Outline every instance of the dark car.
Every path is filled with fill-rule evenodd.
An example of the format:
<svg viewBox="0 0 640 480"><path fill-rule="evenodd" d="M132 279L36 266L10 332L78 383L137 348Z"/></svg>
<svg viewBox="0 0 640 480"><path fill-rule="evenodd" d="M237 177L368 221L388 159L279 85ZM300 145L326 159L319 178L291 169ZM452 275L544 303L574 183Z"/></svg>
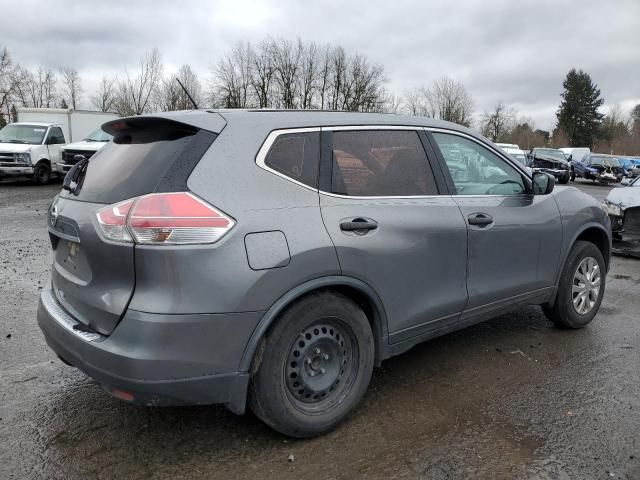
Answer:
<svg viewBox="0 0 640 480"><path fill-rule="evenodd" d="M578 177L582 178L603 184L620 183L625 175L625 171L617 157L609 155L592 153L584 156L581 160L571 162L572 174L572 179Z"/></svg>
<svg viewBox="0 0 640 480"><path fill-rule="evenodd" d="M530 151L529 158L530 166L536 171L548 173L554 176L560 183L565 184L569 182L571 173L569 161L565 155L561 150L549 148L534 148Z"/></svg>
<svg viewBox="0 0 640 480"><path fill-rule="evenodd" d="M49 208L48 225L53 253L52 283L40 296L38 322L50 347L65 361L92 376L110 395L144 405L223 404L239 415L248 406L266 423L289 436L306 437L330 431L354 409L367 390L373 367L419 343L529 304L541 304L549 318L562 327L580 328L595 317L603 297L611 243L609 217L592 197L572 188L554 190L554 178L541 172L532 173L476 133L458 125L419 117L310 111L220 111L178 112L120 119L102 126L114 139L89 159L77 163L66 176L64 188Z"/></svg>

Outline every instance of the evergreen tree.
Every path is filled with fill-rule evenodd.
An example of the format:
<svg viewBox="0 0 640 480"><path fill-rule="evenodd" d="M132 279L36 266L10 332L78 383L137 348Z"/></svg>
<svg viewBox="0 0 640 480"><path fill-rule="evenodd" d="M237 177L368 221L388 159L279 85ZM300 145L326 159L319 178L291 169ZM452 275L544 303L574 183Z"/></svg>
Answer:
<svg viewBox="0 0 640 480"><path fill-rule="evenodd" d="M571 69L563 82L564 91L561 95L563 99L556 114L558 122L557 127L567 133L571 147L592 147L594 139L598 132L603 116L597 109L604 103L604 99L600 98L600 91L585 71Z"/></svg>

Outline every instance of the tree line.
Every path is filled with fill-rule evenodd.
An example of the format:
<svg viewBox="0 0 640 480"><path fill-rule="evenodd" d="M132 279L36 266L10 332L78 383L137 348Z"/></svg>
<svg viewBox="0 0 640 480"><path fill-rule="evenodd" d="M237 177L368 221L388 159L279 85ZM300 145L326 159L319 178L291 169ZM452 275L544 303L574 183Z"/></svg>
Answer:
<svg viewBox="0 0 640 480"><path fill-rule="evenodd" d="M240 41L210 66L207 78L201 79L189 64L182 65L177 71L166 71L159 49L152 49L140 57L136 67L117 76L103 75L94 92L86 92L78 71L70 67L55 69L43 67L27 68L17 63L6 48L0 47L0 126L15 118L16 106L75 108L87 105L96 110L127 116L152 112L191 109L192 102L176 80L180 81L200 108L256 108L315 109L391 113L426 116L476 128L493 141L519 144L523 148L542 146L588 146L602 152L640 155L640 104L626 117L615 105L606 116L598 111L604 102L597 87L587 73L572 69L563 81L562 101L556 114L556 126L552 132L536 129L532 119L522 117L512 108L499 101L492 110L479 114L474 123L474 100L463 84L445 76L430 84L407 90L398 95L388 90L384 67L361 54L348 52L341 46L268 37L255 44Z"/></svg>
<svg viewBox="0 0 640 480"><path fill-rule="evenodd" d="M591 147L595 152L622 155L640 155L640 104L636 105L629 115L624 115L619 105L613 105L605 116L600 110L604 103L600 90L587 73L581 70L571 69L563 81L562 100L556 113L556 125L552 132L535 129L531 120L524 118L518 118L516 111L500 102L496 104L492 111L484 112L480 119L480 129L483 135L496 142L515 143L526 149L543 146L560 147Z"/></svg>

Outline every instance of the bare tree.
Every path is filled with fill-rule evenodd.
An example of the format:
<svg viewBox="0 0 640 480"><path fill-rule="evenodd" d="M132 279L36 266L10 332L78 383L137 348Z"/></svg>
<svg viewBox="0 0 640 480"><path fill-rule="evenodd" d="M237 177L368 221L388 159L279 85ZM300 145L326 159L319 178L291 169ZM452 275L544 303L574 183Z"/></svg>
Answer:
<svg viewBox="0 0 640 480"><path fill-rule="evenodd" d="M179 84L177 80L179 80L197 104L200 104L201 98L201 85L195 73L188 64L182 65L176 75L171 75L162 79L156 91L155 100L156 109L163 111L185 110L194 108L192 103L187 94Z"/></svg>
<svg viewBox="0 0 640 480"><path fill-rule="evenodd" d="M272 104L272 96L273 78L275 70L272 52L274 47L272 39L266 39L259 43L255 52L250 49L250 82L259 108L266 108Z"/></svg>
<svg viewBox="0 0 640 480"><path fill-rule="evenodd" d="M311 43L305 46L303 44L300 59L300 64L299 87L298 85L299 94L300 108L307 109L315 108L313 102L317 85L319 70L319 57L318 48L315 43Z"/></svg>
<svg viewBox="0 0 640 480"><path fill-rule="evenodd" d="M470 95L466 90L463 84L445 76L440 79L435 81L430 88L424 91L428 116L466 126L470 126L473 109L473 101Z"/></svg>
<svg viewBox="0 0 640 480"><path fill-rule="evenodd" d="M102 112L109 112L114 111L116 99L116 84L117 80L116 77L111 77L104 75L101 80L96 95L92 96L91 99L92 105Z"/></svg>
<svg viewBox="0 0 640 480"><path fill-rule="evenodd" d="M6 48L2 47L0 50L0 124L7 121L4 118L9 119L11 115L11 100L15 92L16 83L17 79L16 72L18 68L15 64L10 54Z"/></svg>
<svg viewBox="0 0 640 480"><path fill-rule="evenodd" d="M303 45L300 39L295 43L284 39L281 39L273 43L273 55L276 85L278 86L279 100L280 107L289 109L296 108L298 100L296 89L298 81L301 60L303 49Z"/></svg>
<svg viewBox="0 0 640 480"><path fill-rule="evenodd" d="M14 94L16 101L25 107L46 108L54 107L57 96L55 87L56 83L55 73L50 69L39 67L35 74L24 68L20 68L15 72L14 89Z"/></svg>
<svg viewBox="0 0 640 480"><path fill-rule="evenodd" d="M77 110L83 91L78 71L70 67L65 67L60 70L65 88L66 104L72 106L70 107Z"/></svg>
<svg viewBox="0 0 640 480"><path fill-rule="evenodd" d="M248 108L250 100L249 96L251 84L251 77L250 60L252 51L249 44L238 43L234 47L231 52L225 55L212 69L212 73L210 87L212 102L215 106L220 106L226 108Z"/></svg>
<svg viewBox="0 0 640 480"><path fill-rule="evenodd" d="M150 100L157 87L162 75L163 67L160 52L155 48L140 58L139 70L137 75L133 76L126 71L124 80L120 81L118 85L115 106L116 112L122 116L137 115L148 112L151 106Z"/></svg>
<svg viewBox="0 0 640 480"><path fill-rule="evenodd" d="M428 109L426 100L425 87L419 87L403 91L402 102L402 111L406 114L416 116L429 116Z"/></svg>
<svg viewBox="0 0 640 480"><path fill-rule="evenodd" d="M495 142L500 141L510 132L514 125L515 113L512 109L508 109L502 102L498 102L492 112L486 112L482 115L481 124L481 130L483 135Z"/></svg>

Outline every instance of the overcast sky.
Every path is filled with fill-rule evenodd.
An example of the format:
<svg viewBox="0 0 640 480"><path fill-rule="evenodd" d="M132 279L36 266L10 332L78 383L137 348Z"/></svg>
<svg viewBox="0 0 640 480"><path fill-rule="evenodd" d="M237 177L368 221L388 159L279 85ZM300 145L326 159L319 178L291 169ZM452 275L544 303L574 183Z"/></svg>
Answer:
<svg viewBox="0 0 640 480"><path fill-rule="evenodd" d="M199 1L75 1L53 0L11 2L6 0L2 4L0 43L8 48L16 61L26 66L72 66L80 72L85 90L85 101L103 73L117 74L127 68L134 69L141 54L154 47L159 47L167 73L188 62L201 76L201 82L206 83L210 66L238 40L256 42L268 35L341 45L350 53L362 53L384 66L390 90L400 93L407 88L425 85L444 75L462 82L471 94L476 104L476 118L499 100L532 119L538 128L549 129L553 127L563 80L570 67L580 68L588 72L601 90L606 107L618 103L627 111L640 100L640 0L581 1L577 0L496 1L450 0L430 1L383 0L347 1L274 0L262 2L245 0Z"/></svg>

